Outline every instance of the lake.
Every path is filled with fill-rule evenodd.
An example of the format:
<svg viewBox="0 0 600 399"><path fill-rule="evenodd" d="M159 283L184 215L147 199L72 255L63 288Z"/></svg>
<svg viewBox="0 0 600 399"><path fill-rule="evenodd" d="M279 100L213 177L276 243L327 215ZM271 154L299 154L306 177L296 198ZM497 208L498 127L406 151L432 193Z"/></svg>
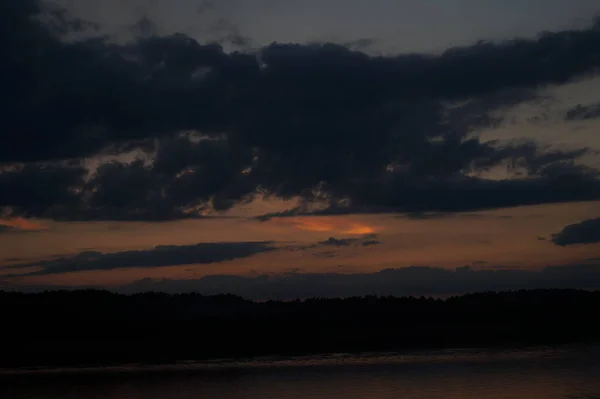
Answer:
<svg viewBox="0 0 600 399"><path fill-rule="evenodd" d="M335 398L362 399L488 398L493 399L525 398L530 399L600 399L600 346L571 346L527 348L507 350L483 350L463 349L408 353L370 353L357 355L341 354L287 358L263 358L245 361L222 360L202 363L184 362L173 365L130 365L119 367L78 369L0 370L0 397L8 399L196 399L205 398L228 399L293 399L308 398L331 399Z"/></svg>

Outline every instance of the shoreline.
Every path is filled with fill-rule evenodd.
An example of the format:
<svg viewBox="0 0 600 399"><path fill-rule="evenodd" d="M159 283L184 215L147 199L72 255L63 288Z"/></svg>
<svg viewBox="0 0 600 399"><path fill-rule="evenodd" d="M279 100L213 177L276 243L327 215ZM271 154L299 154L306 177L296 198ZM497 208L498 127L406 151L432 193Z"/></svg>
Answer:
<svg viewBox="0 0 600 399"><path fill-rule="evenodd" d="M356 365L413 365L429 363L455 362L476 363L480 361L490 362L490 358L496 362L517 360L515 355L523 354L526 360L531 353L553 353L574 350L595 349L600 353L600 339L592 341L582 342L581 341L557 343L517 343L480 346L400 348L395 350L381 351L319 352L296 354L269 354L245 357L215 358L179 360L173 361L143 361L125 362L117 360L104 363L86 363L31 365L0 367L0 378L13 376L94 375L166 373L201 373L249 371L314 367L346 367ZM486 355L486 359L477 359L477 355ZM501 358L507 354L511 355L506 358Z"/></svg>

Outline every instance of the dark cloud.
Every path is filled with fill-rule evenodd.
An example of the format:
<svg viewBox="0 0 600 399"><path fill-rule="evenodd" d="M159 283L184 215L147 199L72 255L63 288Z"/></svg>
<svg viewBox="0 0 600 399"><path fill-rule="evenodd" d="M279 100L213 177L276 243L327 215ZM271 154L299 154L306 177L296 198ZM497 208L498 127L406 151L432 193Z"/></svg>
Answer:
<svg viewBox="0 0 600 399"><path fill-rule="evenodd" d="M207 209L226 210L235 203L252 199L254 186L249 183L244 175L239 175L241 157L238 152L213 140L206 140L196 143L179 138L161 140L153 164L140 160L129 162L112 161L101 164L89 177L86 169L79 165L27 164L0 173L0 205L12 208L12 216L41 217L62 220L127 220L156 221L201 217L198 212Z"/></svg>
<svg viewBox="0 0 600 399"><path fill-rule="evenodd" d="M531 143L482 142L472 136L478 129L502 123L501 111L524 101L542 101L535 89L589 76L600 66L600 22L586 29L543 34L537 38L452 48L439 55L415 54L375 56L330 43L301 45L275 43L255 51L226 53L219 43L202 44L182 34L159 36L149 19L136 24L138 40L123 45L101 37L64 41L65 33L87 29L83 21L71 21L63 11L42 9L35 0L0 0L4 11L0 16L0 44L4 51L0 72L2 120L0 162L10 168L0 172L0 207L9 208L14 215L75 219L162 220L189 217L204 209L226 210L237 203L251 201L256 194L329 203L329 212L363 209L388 209L407 212L464 210L600 198L600 183L594 171L574 163L586 150L554 152ZM58 166L56 162L134 150L145 152L149 161L104 164L92 172L75 165ZM511 163L526 179L494 181L469 176ZM216 28L227 41L247 44L235 27L224 21Z"/></svg>
<svg viewBox="0 0 600 399"><path fill-rule="evenodd" d="M265 222L270 220L273 218L284 217L288 217L303 215L302 209L300 207L296 207L294 208L288 209L284 211L276 212L271 212L260 215L256 217L257 220Z"/></svg>
<svg viewBox="0 0 600 399"><path fill-rule="evenodd" d="M377 239L377 234L365 234L359 237L341 238L330 237L326 240L317 242L316 244L302 245L291 245L282 248L293 251L302 251L318 249L322 249L322 247L336 247L339 249L353 247L351 248L366 247L382 244L382 242ZM338 250L328 251L320 251L312 253L313 256L323 258L333 258L340 254Z"/></svg>
<svg viewBox="0 0 600 399"><path fill-rule="evenodd" d="M2 206L16 208L20 216L44 216L62 212L78 206L81 200L81 194L79 190L83 185L86 171L83 167L63 165L40 165L35 164L19 166L0 172L0 202Z"/></svg>
<svg viewBox="0 0 600 399"><path fill-rule="evenodd" d="M572 201L576 198L580 200L594 200L600 198L600 180L593 178L583 178L576 174L566 174L553 177L517 179L511 180L488 180L471 177L462 177L441 181L427 179L421 180L406 180L399 178L392 178L379 181L366 181L349 188L350 192L348 196L356 206L376 206L403 212L423 212L427 211L442 212L468 211L536 204L565 202Z"/></svg>
<svg viewBox="0 0 600 399"><path fill-rule="evenodd" d="M398 216L398 218L405 218L417 220L437 219L446 218L478 218L483 217L483 215L472 213L458 213L436 212L426 212L417 211L413 212L409 212L403 215ZM502 216L499 218L503 218Z"/></svg>
<svg viewBox="0 0 600 399"><path fill-rule="evenodd" d="M584 120L600 118L600 103L589 105L583 105L579 104L566 112L565 119L570 121L579 120Z"/></svg>
<svg viewBox="0 0 600 399"><path fill-rule="evenodd" d="M477 270L467 267L450 270L438 268L416 267L383 270L376 273L352 274L311 274L297 273L274 276L243 277L239 276L209 276L195 280L144 279L121 288L126 292L141 292L151 290L170 292L185 292L196 291L207 295L228 292L248 298L260 300L278 298L282 300L313 297L341 297L360 296L369 294L402 296L407 295L454 295L468 292L547 288L582 289L600 289L600 264L593 265L552 267L539 271L512 270L499 268L493 269Z"/></svg>
<svg viewBox="0 0 600 399"><path fill-rule="evenodd" d="M374 245L381 244L381 242L376 240L376 234L367 234L357 238L339 238L329 237L326 241L321 241L317 244L324 246L346 247L353 246L369 246Z"/></svg>
<svg viewBox="0 0 600 399"><path fill-rule="evenodd" d="M568 225L561 231L553 236L552 240L556 245L565 246L579 244L585 244L600 243L600 218L596 218L583 221L579 223Z"/></svg>
<svg viewBox="0 0 600 399"><path fill-rule="evenodd" d="M129 251L113 253L102 253L94 251L85 251L73 257L67 257L35 263L17 265L9 267L16 270L24 268L36 267L41 269L25 275L44 275L93 270L111 270L121 268L147 268L193 264L206 264L248 257L260 253L272 251L276 249L273 242L223 242L221 243L203 243L186 246L158 246L149 250Z"/></svg>
<svg viewBox="0 0 600 399"><path fill-rule="evenodd" d="M311 209L310 204L304 203L302 205L279 212L271 212L260 215L254 218L260 221L268 221L274 218L280 218L302 216L323 216L342 215L350 213L357 214L387 213L391 213L395 212L395 209L390 207L380 207L370 206L360 207L345 205L340 206L331 204L326 207L322 207L315 209Z"/></svg>
<svg viewBox="0 0 600 399"><path fill-rule="evenodd" d="M490 180L474 177L458 177L446 180L426 179L404 179L398 176L389 176L378 181L356 181L353 187L345 187L346 198L351 198L352 206L333 204L326 208L316 211L304 211L302 207L285 212L262 215L260 220L267 220L273 217L280 217L296 215L331 215L351 213L361 213L398 212L407 213L409 217L424 218L447 216L447 212L462 212L548 203L594 200L600 199L600 179L580 173L577 166L573 172L568 164L567 167L560 166L553 170L543 169L556 174L543 177L533 177L516 179Z"/></svg>
<svg viewBox="0 0 600 399"><path fill-rule="evenodd" d="M333 246L339 246L337 247L345 246L349 246L359 241L358 239L351 238L341 239L337 239L333 237L330 237L330 238L324 241L319 242L320 245Z"/></svg>

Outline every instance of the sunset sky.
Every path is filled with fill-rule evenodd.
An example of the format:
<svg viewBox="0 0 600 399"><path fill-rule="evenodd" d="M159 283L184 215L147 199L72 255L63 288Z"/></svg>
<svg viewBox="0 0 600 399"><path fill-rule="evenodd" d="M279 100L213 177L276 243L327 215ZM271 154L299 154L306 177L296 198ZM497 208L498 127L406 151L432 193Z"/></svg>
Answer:
<svg viewBox="0 0 600 399"><path fill-rule="evenodd" d="M6 61L0 65L2 120L0 154L0 289L32 290L61 287L97 287L124 290L147 289L233 291L261 299L268 296L256 282L269 275L292 292L305 292L313 284L354 284L343 276L382 276L382 270L443 268L453 272L451 280L436 280L436 292L456 292L464 265L483 278L477 289L493 289L495 279L509 280L501 271L521 271L518 284L549 285L558 280L579 289L583 281L600 289L600 4L595 0L369 0L255 0L175 0L168 2L148 0L62 0L52 3L34 0L0 1L11 5L0 14L0 41ZM547 267L557 267L563 277L549 280ZM420 275L410 274L402 283L421 284ZM378 290L367 284L362 293Z"/></svg>

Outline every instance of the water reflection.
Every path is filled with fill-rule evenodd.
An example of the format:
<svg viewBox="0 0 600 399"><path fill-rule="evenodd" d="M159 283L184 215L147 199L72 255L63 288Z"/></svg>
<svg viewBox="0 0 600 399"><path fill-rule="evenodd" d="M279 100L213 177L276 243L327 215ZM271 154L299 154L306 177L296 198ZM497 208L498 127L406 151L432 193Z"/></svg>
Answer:
<svg viewBox="0 0 600 399"><path fill-rule="evenodd" d="M457 351L407 355L373 354L358 356L343 355L289 359L264 359L244 363L223 361L209 364L188 364L175 367L133 367L112 372L9 374L0 377L0 386L8 389L7 395L0 396L14 399L142 399L189 399L208 398L231 399L289 399L293 398L404 399L438 398L461 399L479 398L500 399L516 398L543 399L600 399L600 351L598 347L564 347L531 350L491 352Z"/></svg>

